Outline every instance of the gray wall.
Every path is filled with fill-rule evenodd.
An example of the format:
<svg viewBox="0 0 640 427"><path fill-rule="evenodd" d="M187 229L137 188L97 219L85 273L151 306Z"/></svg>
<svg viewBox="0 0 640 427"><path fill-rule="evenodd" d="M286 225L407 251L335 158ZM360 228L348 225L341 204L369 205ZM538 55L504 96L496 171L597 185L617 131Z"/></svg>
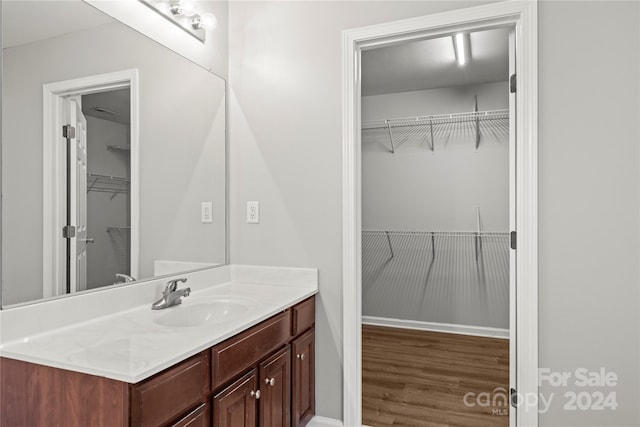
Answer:
<svg viewBox="0 0 640 427"><path fill-rule="evenodd" d="M637 401L639 391L639 238L638 95L639 11L637 2L544 2L539 5L540 138L539 181L540 213L540 366L554 369L597 368L603 366L619 375L617 411L598 412L563 411L564 397L558 392L551 411L540 418L540 426L630 426L640 424ZM342 413L341 154L341 30L478 4L471 2L418 1L412 2L231 2L230 7L230 196L231 262L320 268L320 293L317 318L317 405L318 414L341 419ZM244 222L247 200L261 200L261 223L255 226Z"/></svg>
<svg viewBox="0 0 640 427"><path fill-rule="evenodd" d="M640 351L639 346L639 194L639 95L640 11L638 2L544 2L539 5L539 102L539 258L539 316L540 366L557 371L572 371L579 367L596 370L600 367L618 374L619 384L615 389L619 404L617 411L563 411L565 388L542 387L544 393L556 392L556 402L549 413L541 416L539 425L604 426L638 426L640 422L638 411Z"/></svg>
<svg viewBox="0 0 640 427"><path fill-rule="evenodd" d="M262 1L258 2L231 2L229 12L230 91L229 95L230 219L231 262L243 264L282 265L319 268L319 294L316 319L317 355L317 413L329 417L342 419L342 192L342 153L341 32L345 29L481 4L477 2L424 1L394 2L325 1L295 2ZM246 224L246 203L250 200L260 200L260 224Z"/></svg>
<svg viewBox="0 0 640 427"><path fill-rule="evenodd" d="M505 119L503 128L490 128L483 122L481 129L482 136L479 150L475 151L475 125L471 122L456 125L436 126L434 130L435 152L429 150L430 135L424 132L417 136L414 129L408 131L394 130L395 144L401 144L394 154L390 153L388 131L364 131L362 138L362 213L363 229L438 231L476 231L476 206L479 206L483 230L508 232L509 223L509 194L508 123ZM407 92L362 97L362 121L377 120L435 114L459 113L473 111L474 94L478 94L479 110L508 109L508 86L505 82L480 85Z"/></svg>
<svg viewBox="0 0 640 427"><path fill-rule="evenodd" d="M42 84L133 68L139 69L140 91L140 269L138 279L153 276L153 261L159 259L176 261L225 262L225 82L202 68L123 25L118 23L105 25L91 30L68 34L46 41L5 49L4 54L3 167L3 279L4 305L40 298L42 294L42 215ZM201 201L213 201L213 224L200 224L200 205ZM71 60L83 51L83 61ZM28 259L31 268L23 268Z"/></svg>

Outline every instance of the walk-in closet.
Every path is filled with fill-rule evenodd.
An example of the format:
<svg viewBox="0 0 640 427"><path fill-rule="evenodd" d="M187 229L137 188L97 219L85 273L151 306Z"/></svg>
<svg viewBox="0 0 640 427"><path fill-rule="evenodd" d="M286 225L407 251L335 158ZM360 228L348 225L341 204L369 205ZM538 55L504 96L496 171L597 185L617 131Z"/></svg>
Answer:
<svg viewBox="0 0 640 427"><path fill-rule="evenodd" d="M362 309L363 423L372 426L419 425L508 426L510 291L510 229L513 168L511 142L510 28L496 28L404 43L362 52ZM482 393L489 393L490 405L476 399Z"/></svg>
<svg viewBox="0 0 640 427"><path fill-rule="evenodd" d="M131 140L130 88L119 89L88 94L81 97L82 111L87 121L87 189L86 199L87 221L87 233L90 237L87 245L86 280L88 289L131 280L131 205L130 184L131 170Z"/></svg>

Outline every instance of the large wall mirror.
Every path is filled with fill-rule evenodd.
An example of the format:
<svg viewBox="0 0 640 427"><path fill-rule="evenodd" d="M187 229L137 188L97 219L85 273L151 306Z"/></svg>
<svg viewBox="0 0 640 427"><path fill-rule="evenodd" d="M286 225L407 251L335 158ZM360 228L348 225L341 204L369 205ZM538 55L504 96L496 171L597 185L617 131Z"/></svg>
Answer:
<svg viewBox="0 0 640 427"><path fill-rule="evenodd" d="M2 307L7 307L151 278L225 264L225 220L225 80L81 1L44 1L2 1Z"/></svg>

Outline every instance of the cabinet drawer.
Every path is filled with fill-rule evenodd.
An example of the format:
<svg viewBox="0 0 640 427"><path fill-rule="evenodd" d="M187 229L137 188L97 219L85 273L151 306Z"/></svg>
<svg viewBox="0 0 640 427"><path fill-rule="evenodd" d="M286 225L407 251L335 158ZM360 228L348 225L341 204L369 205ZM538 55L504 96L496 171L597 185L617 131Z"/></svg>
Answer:
<svg viewBox="0 0 640 427"><path fill-rule="evenodd" d="M131 387L131 424L135 426L157 426L164 425L173 420L200 402L204 402L205 397L209 390L209 361L208 352L204 352L159 374L148 380Z"/></svg>
<svg viewBox="0 0 640 427"><path fill-rule="evenodd" d="M292 320L292 336L296 336L313 326L315 322L315 296L313 296L293 307L292 312L293 319Z"/></svg>
<svg viewBox="0 0 640 427"><path fill-rule="evenodd" d="M291 323L290 311L286 311L273 317L230 339L212 348L211 352L212 368L212 388L215 389L255 364L266 355L287 343L290 337Z"/></svg>

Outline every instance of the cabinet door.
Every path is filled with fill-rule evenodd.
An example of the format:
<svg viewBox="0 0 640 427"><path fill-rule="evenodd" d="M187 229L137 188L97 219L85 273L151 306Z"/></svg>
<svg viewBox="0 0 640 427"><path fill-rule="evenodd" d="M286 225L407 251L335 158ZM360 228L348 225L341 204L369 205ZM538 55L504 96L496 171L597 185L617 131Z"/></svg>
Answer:
<svg viewBox="0 0 640 427"><path fill-rule="evenodd" d="M256 427L256 416L257 408L256 397L260 397L257 388L257 377L256 370L252 369L251 371L241 378L216 395L213 400L213 425L216 427Z"/></svg>
<svg viewBox="0 0 640 427"><path fill-rule="evenodd" d="M260 427L290 427L291 423L291 350L289 345L287 347L260 364L260 386L261 390L260 405Z"/></svg>
<svg viewBox="0 0 640 427"><path fill-rule="evenodd" d="M210 408L208 404L202 404L189 414L172 425L172 427L210 427Z"/></svg>
<svg viewBox="0 0 640 427"><path fill-rule="evenodd" d="M304 426L312 418L315 413L315 342L314 327L292 342L293 360L293 372L292 393L293 405L292 414L293 418L292 427Z"/></svg>

